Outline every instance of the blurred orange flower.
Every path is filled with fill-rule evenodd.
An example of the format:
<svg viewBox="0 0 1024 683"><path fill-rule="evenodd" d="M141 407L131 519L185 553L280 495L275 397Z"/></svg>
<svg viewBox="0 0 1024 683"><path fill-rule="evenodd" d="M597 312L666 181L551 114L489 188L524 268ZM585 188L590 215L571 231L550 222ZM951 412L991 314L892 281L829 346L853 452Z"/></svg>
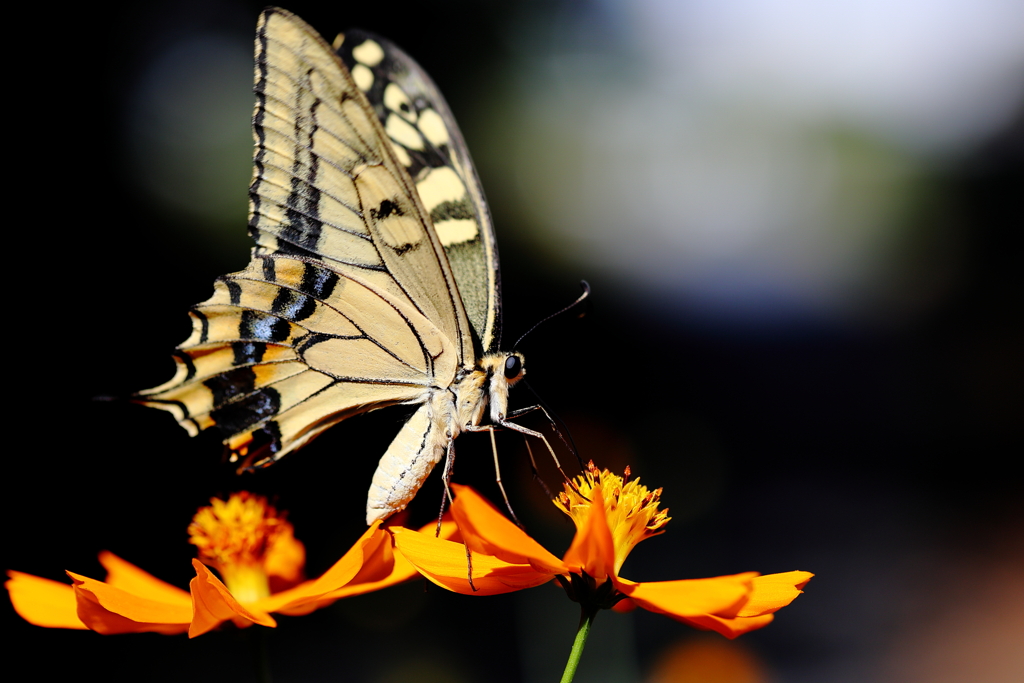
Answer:
<svg viewBox="0 0 1024 683"><path fill-rule="evenodd" d="M212 498L210 507L200 508L189 527L190 541L199 548L200 559L191 561L197 574L186 591L164 582L109 552L100 553L99 560L108 573L104 582L67 572L73 586L11 570L6 585L16 612L32 624L54 628L89 629L105 634L149 632L172 634L188 632L190 637L201 635L229 620L241 628L252 625L277 626L271 614L304 615L339 599L369 592L412 579L417 569L394 551L391 536L375 522L347 553L318 579L301 582L305 553L303 545L294 538L292 527L264 498L243 492L231 495L227 501ZM456 532L453 523L444 523L441 537L449 537ZM219 572L221 579L210 570L211 566Z"/></svg>
<svg viewBox="0 0 1024 683"><path fill-rule="evenodd" d="M428 579L446 589L469 595L492 595L518 590L557 580L574 600L591 609L602 608L628 609L639 606L702 629L714 630L730 638L767 625L773 618L773 613L796 598L814 574L798 571L761 576L754 572L712 578L636 583L617 574L628 553L642 540L661 533L669 520L666 510L658 510L661 489L650 491L637 480L629 481L628 467L624 478L591 465L553 502L574 520L578 531L562 560L554 556L469 487L452 485L457 494L451 511L465 545L427 533L391 527L397 549Z"/></svg>

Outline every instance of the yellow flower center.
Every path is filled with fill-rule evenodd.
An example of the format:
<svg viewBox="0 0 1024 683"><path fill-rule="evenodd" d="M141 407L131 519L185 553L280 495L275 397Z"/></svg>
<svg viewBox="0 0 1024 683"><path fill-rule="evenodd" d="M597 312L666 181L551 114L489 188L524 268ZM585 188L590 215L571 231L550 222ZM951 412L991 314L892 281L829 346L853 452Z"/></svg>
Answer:
<svg viewBox="0 0 1024 683"><path fill-rule="evenodd" d="M213 498L209 507L200 508L188 528L190 540L199 550L199 559L217 569L231 594L241 603L253 602L270 594L265 561L278 540L292 535L292 527L263 497L242 492L231 495L227 501Z"/></svg>
<svg viewBox="0 0 1024 683"><path fill-rule="evenodd" d="M606 470L598 470L591 460L585 472L574 479L575 489L567 483L553 503L572 518L578 529L582 529L593 508L594 490L600 488L604 502L606 518L614 541L615 567L616 573L632 549L643 540L662 533L670 518L667 509L659 510L661 488L652 491L639 483L639 478L629 481L630 471L628 465L621 477Z"/></svg>

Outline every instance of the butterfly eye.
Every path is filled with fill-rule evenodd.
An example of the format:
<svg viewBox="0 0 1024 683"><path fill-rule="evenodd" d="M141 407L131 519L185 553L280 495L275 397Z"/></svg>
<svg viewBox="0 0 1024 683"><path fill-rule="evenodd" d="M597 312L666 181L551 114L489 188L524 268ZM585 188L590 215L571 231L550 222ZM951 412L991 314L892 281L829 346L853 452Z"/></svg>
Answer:
<svg viewBox="0 0 1024 683"><path fill-rule="evenodd" d="M522 368L522 362L518 356L510 356L506 358L504 374L507 379L514 379L520 375Z"/></svg>

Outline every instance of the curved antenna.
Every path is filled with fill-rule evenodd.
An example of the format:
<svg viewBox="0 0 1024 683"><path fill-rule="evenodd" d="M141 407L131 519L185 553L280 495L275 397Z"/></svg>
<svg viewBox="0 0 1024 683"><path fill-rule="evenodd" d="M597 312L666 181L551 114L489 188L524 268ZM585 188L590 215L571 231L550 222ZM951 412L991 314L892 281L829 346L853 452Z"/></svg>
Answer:
<svg viewBox="0 0 1024 683"><path fill-rule="evenodd" d="M535 324L517 340L511 349L514 351L525 337L542 324L547 321L569 311L580 304L588 298L590 294L590 286L585 280L581 280L580 283L583 292L574 302L554 313L547 316Z"/></svg>

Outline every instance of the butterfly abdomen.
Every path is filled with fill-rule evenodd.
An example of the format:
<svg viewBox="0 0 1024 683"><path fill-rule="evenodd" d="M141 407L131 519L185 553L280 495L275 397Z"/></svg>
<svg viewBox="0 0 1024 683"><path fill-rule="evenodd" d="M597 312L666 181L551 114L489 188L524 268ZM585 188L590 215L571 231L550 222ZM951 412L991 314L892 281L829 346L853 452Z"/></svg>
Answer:
<svg viewBox="0 0 1024 683"><path fill-rule="evenodd" d="M367 499L367 524L383 519L405 508L415 495L438 462L445 456L446 451L455 435L454 406L451 393L446 390L434 390L430 397L406 422L382 457L373 476Z"/></svg>

